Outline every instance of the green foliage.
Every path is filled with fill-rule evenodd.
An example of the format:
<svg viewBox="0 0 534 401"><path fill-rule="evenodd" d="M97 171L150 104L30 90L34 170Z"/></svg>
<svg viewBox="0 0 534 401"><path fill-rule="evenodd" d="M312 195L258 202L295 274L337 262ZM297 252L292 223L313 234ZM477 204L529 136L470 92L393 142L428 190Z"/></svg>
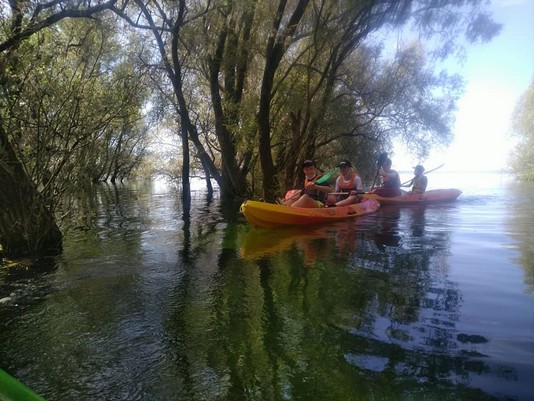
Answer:
<svg viewBox="0 0 534 401"><path fill-rule="evenodd" d="M39 185L40 195L47 199L53 210L64 200L64 195L74 193L82 186L101 180L119 180L129 176L144 154L148 138L141 111L147 96L141 71L136 67L134 55L122 50L118 42L117 26L113 20L95 22L84 20L64 21L53 30L48 30L35 35L18 49L16 62L17 72L12 71L11 85L2 100L5 112L4 118L7 130L11 135L12 143L32 180Z"/></svg>
<svg viewBox="0 0 534 401"><path fill-rule="evenodd" d="M324 166L334 165L342 158L352 159L363 173L373 171L376 151L389 148L392 138L400 138L424 159L432 146L449 144L456 101L462 90L460 78L433 71L431 53L444 57L457 51L462 41L481 42L491 39L499 30L478 0L437 2L398 0L390 2L305 2L294 4L239 0L206 2L196 1L181 3L164 2L159 5L135 3L114 10L122 19L105 16L96 21L65 20L28 38L7 64L10 86L5 98L9 115L9 131L15 140L15 147L35 182L48 182L46 175L64 182L120 179L130 175L145 154L147 131L141 110L152 90L154 108L165 125L186 136L181 145L188 145L188 136L196 147L193 169L206 169L221 183L238 193L246 176L251 189L275 176L288 187L296 184L300 176L299 161L309 157L319 158ZM380 41L373 33L411 27L434 46L426 49L419 41L400 48L391 60L385 58ZM268 148L260 147L259 133L268 130ZM287 26L299 6L303 12L294 26ZM7 19L3 25L2 44L10 31ZM133 35L121 25L125 20L135 28ZM158 21L162 29L148 30L151 21ZM265 73L275 58L272 80ZM271 171L265 171L265 160L273 159ZM259 123L259 116L268 115L267 125ZM65 189L60 187L50 192L55 196ZM149 72L151 80L145 80L142 72ZM274 49L269 47L270 39L274 39ZM261 95L270 98L261 104ZM219 173L227 180L218 180Z"/></svg>
<svg viewBox="0 0 534 401"><path fill-rule="evenodd" d="M520 139L511 157L511 166L514 173L521 179L530 181L534 181L534 78L530 85L520 99L515 108L513 116L513 126L512 124L513 133Z"/></svg>
<svg viewBox="0 0 534 401"><path fill-rule="evenodd" d="M126 10L126 17L135 28L146 27L156 19L164 29L149 31L153 37L144 49L152 54L146 61L164 104L170 105L171 119L184 126L196 148L199 158L209 154L202 162L203 168L211 164L217 171L209 170L218 182L234 191L242 190L242 180L245 175L251 188L281 183L285 186L294 186L300 178L299 162L309 157L320 159L324 165L332 165L342 158L356 159L361 170L370 172L375 162L374 154L389 147L393 138L400 138L415 150L420 158L424 158L432 146L448 144L452 138L451 130L456 102L462 90L460 78L434 71L432 63L435 56L442 57L459 52L462 43L487 41L498 32L499 26L490 19L479 0L434 2L399 0L388 2L267 2L238 0L232 1L221 0L212 2L162 3L159 8L150 3ZM391 60L385 58L379 38L385 31L411 28L434 47L425 48L419 41L400 48ZM185 18L179 19L180 5L185 5ZM229 180L218 181L219 172ZM182 133L182 126L175 126Z"/></svg>

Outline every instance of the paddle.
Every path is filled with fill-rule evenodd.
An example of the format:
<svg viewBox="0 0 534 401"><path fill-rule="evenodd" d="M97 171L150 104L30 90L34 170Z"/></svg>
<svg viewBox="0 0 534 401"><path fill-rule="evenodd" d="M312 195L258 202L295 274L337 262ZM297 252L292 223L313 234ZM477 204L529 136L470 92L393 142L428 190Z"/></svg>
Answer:
<svg viewBox="0 0 534 401"><path fill-rule="evenodd" d="M377 161L377 169L371 190L373 190L375 186L376 181L378 177L380 169L387 159L387 154L388 153L384 152L380 154Z"/></svg>
<svg viewBox="0 0 534 401"><path fill-rule="evenodd" d="M353 190L349 192L332 192L327 195L345 195L349 196L350 194L354 192L358 195L362 194L366 194L369 192L361 191L357 191Z"/></svg>
<svg viewBox="0 0 534 401"><path fill-rule="evenodd" d="M320 185L325 183L338 171L334 170L325 174L315 181L316 184ZM286 194L284 200L290 200L295 198L301 194L301 190L289 190ZM387 153L380 153L377 163L379 170L387 158ZM345 195L349 196L351 193L343 192L332 192L327 195ZM369 193L362 190L363 191L350 191L352 192L356 192L357 196L358 195ZM376 174L378 175L378 170Z"/></svg>
<svg viewBox="0 0 534 401"><path fill-rule="evenodd" d="M323 175L318 179L314 183L320 185L326 183L335 173L336 175L336 170L333 170Z"/></svg>
<svg viewBox="0 0 534 401"><path fill-rule="evenodd" d="M332 170L318 178L314 183L318 185L321 185L327 183L327 182L336 172L336 170ZM291 200L296 198L300 196L301 194L301 190L289 190L286 194L284 198L285 201Z"/></svg>
<svg viewBox="0 0 534 401"><path fill-rule="evenodd" d="M434 168L423 173L423 175L425 175L438 169L444 166L444 164L442 164ZM406 186L410 185L410 184L415 178L415 177L401 184L401 186Z"/></svg>
<svg viewBox="0 0 534 401"><path fill-rule="evenodd" d="M25 385L10 375L6 372L0 368L0 400L16 400L39 401L44 401L44 399L35 393L29 388Z"/></svg>

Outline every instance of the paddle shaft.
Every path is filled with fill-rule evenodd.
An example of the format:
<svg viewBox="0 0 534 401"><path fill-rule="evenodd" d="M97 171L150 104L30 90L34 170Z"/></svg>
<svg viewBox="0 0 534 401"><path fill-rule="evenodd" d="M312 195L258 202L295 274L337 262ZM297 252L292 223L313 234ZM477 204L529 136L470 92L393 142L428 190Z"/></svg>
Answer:
<svg viewBox="0 0 534 401"><path fill-rule="evenodd" d="M365 194L368 192L362 191L351 191L349 192L332 192L327 194L330 195L350 195L350 193L355 192L356 192L357 196L359 194Z"/></svg>
<svg viewBox="0 0 534 401"><path fill-rule="evenodd" d="M374 189L376 181L378 177L380 170L380 169L387 159L387 154L388 153L384 152L380 154L377 160L377 170L374 179L373 184L371 188L371 190Z"/></svg>

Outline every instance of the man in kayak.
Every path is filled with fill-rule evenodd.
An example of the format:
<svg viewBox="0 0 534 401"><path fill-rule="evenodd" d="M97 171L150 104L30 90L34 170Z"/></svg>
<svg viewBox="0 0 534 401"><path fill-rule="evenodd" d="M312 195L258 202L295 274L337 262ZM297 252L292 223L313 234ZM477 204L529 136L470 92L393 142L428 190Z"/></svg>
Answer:
<svg viewBox="0 0 534 401"><path fill-rule="evenodd" d="M428 185L428 180L427 176L423 175L425 168L421 165L417 165L414 169L414 178L406 186L412 185L411 192L408 192L408 195L415 194L422 194L426 191L427 183Z"/></svg>
<svg viewBox="0 0 534 401"><path fill-rule="evenodd" d="M362 179L350 168L352 167L351 162L347 160L339 163L337 167L340 169L340 175L336 180L334 193L329 195L328 196L327 206L343 206L358 203L360 200L356 193L362 192Z"/></svg>
<svg viewBox="0 0 534 401"><path fill-rule="evenodd" d="M317 169L316 164L313 160L305 160L302 166L305 175L304 190L292 197L281 202L284 205L294 207L302 207L311 208L324 207L328 194L333 190L327 185L320 185L315 182L321 177Z"/></svg>

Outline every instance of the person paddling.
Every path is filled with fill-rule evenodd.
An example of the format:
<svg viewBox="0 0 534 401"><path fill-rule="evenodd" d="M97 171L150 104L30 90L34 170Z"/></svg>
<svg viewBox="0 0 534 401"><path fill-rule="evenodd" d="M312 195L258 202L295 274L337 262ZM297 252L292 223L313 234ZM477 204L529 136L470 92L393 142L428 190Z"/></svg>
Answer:
<svg viewBox="0 0 534 401"><path fill-rule="evenodd" d="M415 194L423 194L426 190L428 182L428 179L426 175L424 175L425 168L421 165L417 165L414 169L414 177L406 186L412 185L412 188L408 195Z"/></svg>
<svg viewBox="0 0 534 401"><path fill-rule="evenodd" d="M400 189L400 177L397 171L392 169L392 161L388 158L384 163L381 168L379 174L382 178L382 183L381 187L384 188Z"/></svg>
<svg viewBox="0 0 534 401"><path fill-rule="evenodd" d="M391 159L387 158L380 169L379 174L382 179L382 183L381 187L374 190L373 192L378 194L381 196L389 197L398 196L402 193L400 189L401 184L399 175L397 171L391 168L392 164Z"/></svg>
<svg viewBox="0 0 534 401"><path fill-rule="evenodd" d="M358 203L360 200L356 193L362 192L362 181L358 174L351 169L352 165L350 161L346 160L339 163L337 167L340 169L340 175L336 180L334 194L328 196L327 204L330 206L343 206Z"/></svg>
<svg viewBox="0 0 534 401"><path fill-rule="evenodd" d="M295 196L295 197L287 199L281 202L284 205L294 207L316 208L320 207L324 207L328 194L333 190L327 185L320 185L315 182L322 176L318 171L316 164L313 160L305 160L302 165L305 176L304 189L301 193L300 197Z"/></svg>

